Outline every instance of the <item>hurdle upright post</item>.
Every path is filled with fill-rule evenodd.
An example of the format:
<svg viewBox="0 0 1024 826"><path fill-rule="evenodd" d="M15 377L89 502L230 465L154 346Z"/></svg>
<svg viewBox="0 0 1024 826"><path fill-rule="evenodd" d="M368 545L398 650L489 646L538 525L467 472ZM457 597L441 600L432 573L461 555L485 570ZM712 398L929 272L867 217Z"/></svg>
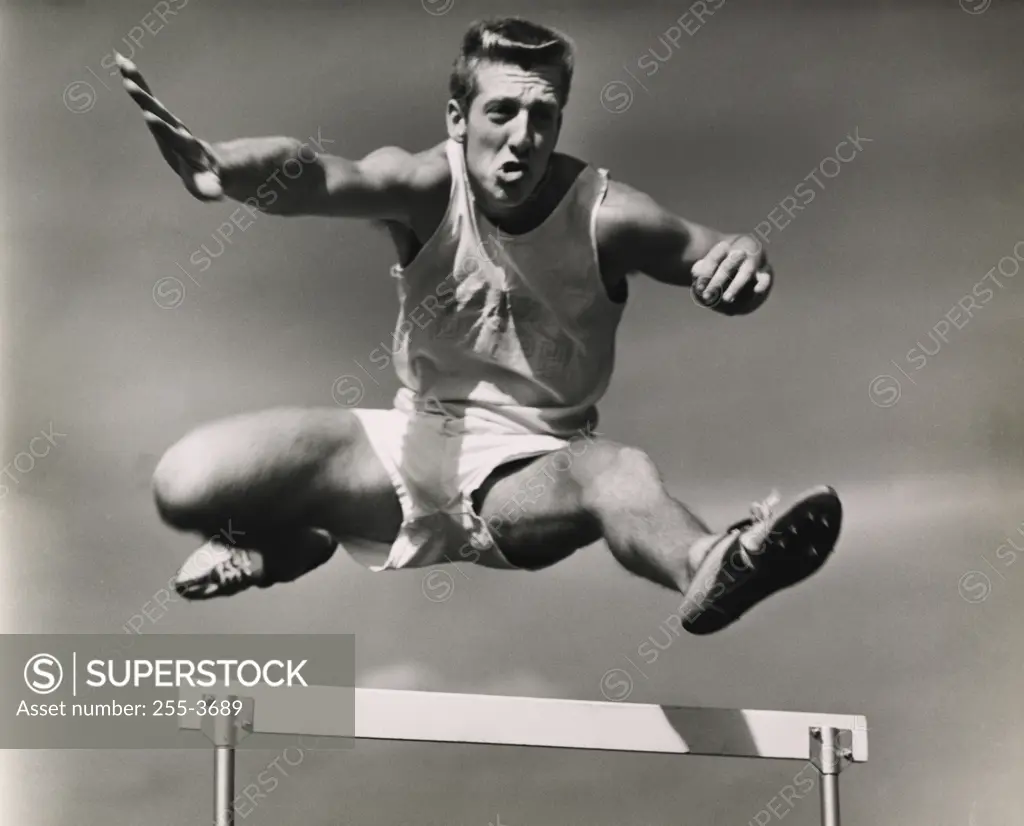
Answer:
<svg viewBox="0 0 1024 826"><path fill-rule="evenodd" d="M235 822L235 766L237 735L236 715L232 708L229 714L214 717L214 809L213 826L234 826Z"/></svg>
<svg viewBox="0 0 1024 826"><path fill-rule="evenodd" d="M821 777L821 813L823 826L840 826L839 785L839 773L842 767L843 754L839 730L831 727L812 728L812 736L818 745L818 760Z"/></svg>

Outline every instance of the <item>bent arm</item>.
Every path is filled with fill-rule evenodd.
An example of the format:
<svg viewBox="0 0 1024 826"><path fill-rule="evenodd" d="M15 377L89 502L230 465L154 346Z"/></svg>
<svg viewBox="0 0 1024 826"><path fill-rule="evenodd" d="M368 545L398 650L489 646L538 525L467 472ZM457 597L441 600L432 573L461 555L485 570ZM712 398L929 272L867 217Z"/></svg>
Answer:
<svg viewBox="0 0 1024 826"><path fill-rule="evenodd" d="M284 137L241 138L212 145L225 196L269 214L287 216L311 216L406 220L410 209L410 195L416 194L418 157L396 147L386 147L355 161L318 151L310 144Z"/></svg>
<svg viewBox="0 0 1024 826"><path fill-rule="evenodd" d="M721 232L682 218L661 207L650 196L618 182L612 182L598 217L598 239L603 276L613 282L637 271L665 284L694 288L702 293L694 298L704 306L724 315L745 315L763 304L772 283L772 272L760 243L749 235Z"/></svg>
<svg viewBox="0 0 1024 826"><path fill-rule="evenodd" d="M727 233L712 229L676 215L661 207L653 198L616 180L610 183L606 199L599 214L598 231L603 254L616 270L626 274L639 272L666 284L689 287L693 284L693 266L704 258L722 241L739 247L748 246L751 253L761 253L760 245L752 237L739 233Z"/></svg>

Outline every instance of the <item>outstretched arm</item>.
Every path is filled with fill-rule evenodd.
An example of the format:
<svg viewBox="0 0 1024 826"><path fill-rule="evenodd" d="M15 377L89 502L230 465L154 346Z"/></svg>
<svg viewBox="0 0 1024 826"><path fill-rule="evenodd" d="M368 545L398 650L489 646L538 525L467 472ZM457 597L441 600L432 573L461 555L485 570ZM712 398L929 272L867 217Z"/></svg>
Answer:
<svg viewBox="0 0 1024 826"><path fill-rule="evenodd" d="M699 302L725 315L745 315L756 309L766 300L773 282L773 273L760 243L748 235L719 232L674 215L659 205L649 196L627 185L612 181L599 213L597 230L603 270L624 275L641 272L665 284L690 287Z"/></svg>
<svg viewBox="0 0 1024 826"><path fill-rule="evenodd" d="M199 139L155 97L135 65L118 54L117 59L125 89L142 110L144 118L164 158L194 197L203 201L216 201L226 197L270 214L351 217L405 221L416 200L414 195L429 188L417 156L395 147L382 148L356 162L322 152L320 148L286 137L243 138L219 143L209 143Z"/></svg>
<svg viewBox="0 0 1024 826"><path fill-rule="evenodd" d="M420 183L422 165L418 163L417 156L397 147L385 147L355 161L318 151L309 144L290 138L244 138L215 144L211 147L215 165L225 196L271 214L294 216L344 217L407 222L417 193L425 188Z"/></svg>

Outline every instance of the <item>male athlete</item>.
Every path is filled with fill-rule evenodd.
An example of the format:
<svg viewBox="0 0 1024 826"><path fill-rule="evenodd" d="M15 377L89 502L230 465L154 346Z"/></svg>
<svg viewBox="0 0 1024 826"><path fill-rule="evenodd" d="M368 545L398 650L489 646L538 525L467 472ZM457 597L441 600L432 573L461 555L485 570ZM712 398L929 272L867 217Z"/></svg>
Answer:
<svg viewBox="0 0 1024 826"><path fill-rule="evenodd" d="M400 261L392 269L400 301L393 360L402 386L391 409L276 409L201 426L168 450L155 471L154 492L160 515L173 528L201 533L207 541L178 572L177 589L187 599L205 599L293 580L329 560L339 544L384 544L374 571L468 561L495 568L537 571L602 538L626 570L684 595L684 628L698 635L721 630L766 597L818 570L837 542L843 510L834 489L816 487L776 514L774 496L725 532L715 533L666 492L653 461L641 450L610 441L593 430L613 369L616 331L627 300L627 278L636 272L687 289L708 309L731 316L747 315L766 301L773 277L762 248L748 236L720 233L668 213L649 197L556 148L573 73L573 45L563 34L520 18L475 22L466 33L450 79L446 141L417 154L389 146L354 161L318 152L292 138L251 138L213 144L199 140L156 99L134 65L119 57L125 88L140 107L162 153L192 195L205 202L228 198L269 214L364 218L388 227Z"/></svg>

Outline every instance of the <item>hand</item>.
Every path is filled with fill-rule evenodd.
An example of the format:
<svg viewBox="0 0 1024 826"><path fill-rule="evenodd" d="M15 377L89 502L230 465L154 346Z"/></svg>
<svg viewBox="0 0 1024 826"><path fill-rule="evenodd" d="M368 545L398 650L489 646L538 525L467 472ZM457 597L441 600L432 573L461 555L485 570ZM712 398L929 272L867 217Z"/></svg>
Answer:
<svg viewBox="0 0 1024 826"><path fill-rule="evenodd" d="M124 88L143 111L143 116L164 158L183 182L186 188L193 196L202 201L215 201L223 198L223 189L220 177L219 164L210 144L198 139L167 109L155 98L134 63L117 53L116 60L122 76Z"/></svg>
<svg viewBox="0 0 1024 826"><path fill-rule="evenodd" d="M773 283L773 272L759 243L741 235L732 242L722 241L715 245L709 253L692 267L693 284L692 289L695 301L725 315L745 315L760 307L767 298Z"/></svg>

